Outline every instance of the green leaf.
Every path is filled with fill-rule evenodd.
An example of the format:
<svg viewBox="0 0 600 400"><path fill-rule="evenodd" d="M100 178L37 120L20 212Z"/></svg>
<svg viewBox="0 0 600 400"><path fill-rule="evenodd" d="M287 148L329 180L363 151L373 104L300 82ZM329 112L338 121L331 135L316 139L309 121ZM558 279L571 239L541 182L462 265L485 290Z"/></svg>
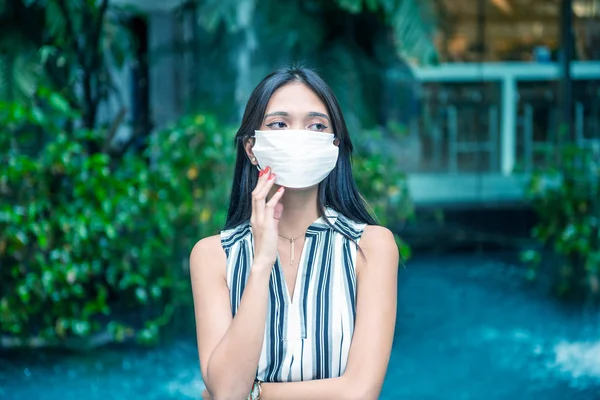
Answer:
<svg viewBox="0 0 600 400"><path fill-rule="evenodd" d="M336 0L336 1L340 7L341 8L353 14L357 14L361 12L362 10L362 0Z"/></svg>
<svg viewBox="0 0 600 400"><path fill-rule="evenodd" d="M47 64L49 61L50 57L56 55L58 51L56 47L48 45L44 46L43 46L39 49L39 53L40 61L43 64Z"/></svg>
<svg viewBox="0 0 600 400"><path fill-rule="evenodd" d="M112 225L106 225L106 233L108 238L110 239L114 239L116 236L116 231Z"/></svg>
<svg viewBox="0 0 600 400"><path fill-rule="evenodd" d="M139 287L135 289L136 298L143 304L147 303L148 299L148 296L146 291L143 287Z"/></svg>
<svg viewBox="0 0 600 400"><path fill-rule="evenodd" d="M151 289L151 294L154 299L157 299L161 297L162 293L162 289L157 285L153 285Z"/></svg>
<svg viewBox="0 0 600 400"><path fill-rule="evenodd" d="M24 45L20 52L14 51L8 51L4 54L0 54L0 101L14 101L23 104L29 104L34 94L41 75L40 67L28 51L28 44L21 42L21 38L12 38L15 42Z"/></svg>
<svg viewBox="0 0 600 400"><path fill-rule="evenodd" d="M71 112L71 108L68 103L67 100L57 93L53 92L49 97L48 100L50 105L56 110L66 114L70 112Z"/></svg>
<svg viewBox="0 0 600 400"><path fill-rule="evenodd" d="M155 324L151 325L151 326L141 330L137 336L138 341L140 344L149 345L156 344L158 341L158 335L159 333L158 328Z"/></svg>
<svg viewBox="0 0 600 400"><path fill-rule="evenodd" d="M70 326L74 334L81 337L86 336L89 334L90 330L90 324L88 321L80 320L74 320L70 322Z"/></svg>
<svg viewBox="0 0 600 400"><path fill-rule="evenodd" d="M32 119L36 124L40 125L44 125L46 121L45 117L43 113L39 107L34 106L31 111Z"/></svg>
<svg viewBox="0 0 600 400"><path fill-rule="evenodd" d="M18 231L15 236L15 238L20 245L23 246L27 245L29 241L29 240L26 234L22 231Z"/></svg>

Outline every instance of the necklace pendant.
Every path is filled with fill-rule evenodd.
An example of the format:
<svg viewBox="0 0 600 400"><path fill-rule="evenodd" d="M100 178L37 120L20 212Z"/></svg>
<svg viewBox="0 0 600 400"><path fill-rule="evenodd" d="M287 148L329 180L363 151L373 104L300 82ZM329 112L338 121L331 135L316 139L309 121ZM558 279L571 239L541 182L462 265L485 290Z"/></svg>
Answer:
<svg viewBox="0 0 600 400"><path fill-rule="evenodd" d="M290 243L291 249L290 254L291 252L290 262L290 266L293 266L293 264L295 257L295 239L290 239Z"/></svg>

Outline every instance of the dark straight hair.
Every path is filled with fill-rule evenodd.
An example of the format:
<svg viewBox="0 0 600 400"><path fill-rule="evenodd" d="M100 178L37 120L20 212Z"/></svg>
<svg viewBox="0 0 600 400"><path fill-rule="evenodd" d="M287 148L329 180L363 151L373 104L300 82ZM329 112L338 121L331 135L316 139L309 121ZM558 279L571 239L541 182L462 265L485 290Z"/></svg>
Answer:
<svg viewBox="0 0 600 400"><path fill-rule="evenodd" d="M269 100L276 90L290 83L302 83L312 90L326 106L331 119L333 131L339 142L339 155L335 168L318 186L318 209L323 217L325 213L325 208L329 207L346 217L356 222L377 225L376 219L367 211L367 204L359 192L352 174L351 157L353 146L338 102L333 92L323 79L310 69L294 67L281 69L268 75L253 91L246 106L240 127L235 138L237 153L235 169L225 229L230 229L251 220L251 195L258 180L258 170L250 161L245 150L245 144L261 126ZM324 218L330 226L329 220Z"/></svg>

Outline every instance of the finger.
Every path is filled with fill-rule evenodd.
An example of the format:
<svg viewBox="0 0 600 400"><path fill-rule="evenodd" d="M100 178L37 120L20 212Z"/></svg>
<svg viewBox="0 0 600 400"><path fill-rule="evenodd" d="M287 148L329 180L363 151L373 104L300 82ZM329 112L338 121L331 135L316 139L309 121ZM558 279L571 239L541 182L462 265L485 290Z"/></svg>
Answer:
<svg viewBox="0 0 600 400"><path fill-rule="evenodd" d="M271 172L270 168L268 167L259 172L257 182L255 187L253 191L253 194L258 192L261 191Z"/></svg>
<svg viewBox="0 0 600 400"><path fill-rule="evenodd" d="M274 213L273 217L276 229L278 226L280 218L281 219L283 212L284 207L282 203L277 203L274 208Z"/></svg>
<svg viewBox="0 0 600 400"><path fill-rule="evenodd" d="M280 200L284 194L285 192L285 187L281 186L273 195L266 204L267 207L274 207Z"/></svg>
<svg viewBox="0 0 600 400"><path fill-rule="evenodd" d="M257 207L261 207L264 208L266 201L267 197L273 186L275 181L276 175L274 174L269 174L268 178L257 192L255 197L257 202Z"/></svg>
<svg viewBox="0 0 600 400"><path fill-rule="evenodd" d="M275 218L275 209L277 205L281 199L285 191L285 187L280 187L266 204L265 209L265 218L269 218L270 219ZM282 216L278 215L279 219Z"/></svg>
<svg viewBox="0 0 600 400"><path fill-rule="evenodd" d="M270 173L272 173L272 171L269 166L259 171L258 175L258 179L257 183L256 188L260 188L268 178Z"/></svg>
<svg viewBox="0 0 600 400"><path fill-rule="evenodd" d="M257 184L252 193L252 218L258 219L262 218L264 207L264 199L261 200L259 197L262 192L265 183L268 179L270 168L268 167L259 172Z"/></svg>

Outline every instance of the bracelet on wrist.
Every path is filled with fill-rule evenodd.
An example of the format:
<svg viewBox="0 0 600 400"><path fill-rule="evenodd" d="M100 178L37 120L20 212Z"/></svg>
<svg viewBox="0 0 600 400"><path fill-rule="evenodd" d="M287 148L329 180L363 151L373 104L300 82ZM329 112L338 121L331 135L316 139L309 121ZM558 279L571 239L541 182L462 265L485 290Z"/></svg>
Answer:
<svg viewBox="0 0 600 400"><path fill-rule="evenodd" d="M255 379L251 391L248 396L246 400L259 400L261 399L262 391L262 383L259 379Z"/></svg>

